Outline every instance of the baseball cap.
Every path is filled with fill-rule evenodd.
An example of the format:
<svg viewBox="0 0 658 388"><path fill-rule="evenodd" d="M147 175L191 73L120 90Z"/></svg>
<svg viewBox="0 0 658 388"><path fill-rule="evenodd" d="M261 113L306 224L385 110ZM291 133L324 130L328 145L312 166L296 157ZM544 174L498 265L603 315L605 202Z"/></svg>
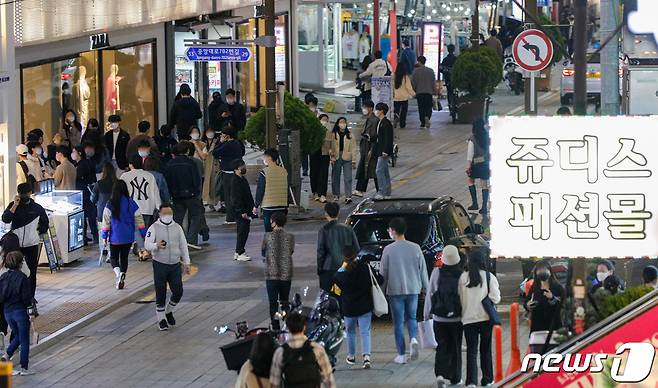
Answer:
<svg viewBox="0 0 658 388"><path fill-rule="evenodd" d="M28 154L28 147L24 144L18 144L20 145L16 146L16 153L24 156Z"/></svg>

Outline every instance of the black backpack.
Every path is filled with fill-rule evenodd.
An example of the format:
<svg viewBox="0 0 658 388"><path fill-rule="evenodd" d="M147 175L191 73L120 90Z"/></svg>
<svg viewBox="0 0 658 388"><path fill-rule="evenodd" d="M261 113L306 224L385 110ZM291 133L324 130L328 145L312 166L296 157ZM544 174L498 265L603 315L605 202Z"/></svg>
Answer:
<svg viewBox="0 0 658 388"><path fill-rule="evenodd" d="M319 366L312 347L310 340L307 340L301 348L293 349L287 344L283 344L283 350L282 380L284 388L320 388L322 380Z"/></svg>
<svg viewBox="0 0 658 388"><path fill-rule="evenodd" d="M30 186L34 194L40 193L40 186L38 182L34 176L29 173L29 170L27 165L25 161L20 161L19 164L21 167L27 180L27 182Z"/></svg>
<svg viewBox="0 0 658 388"><path fill-rule="evenodd" d="M461 316L462 308L458 290L458 285L460 274L451 271L440 269L438 289L431 297L432 306L431 310L432 314L442 318L456 318Z"/></svg>

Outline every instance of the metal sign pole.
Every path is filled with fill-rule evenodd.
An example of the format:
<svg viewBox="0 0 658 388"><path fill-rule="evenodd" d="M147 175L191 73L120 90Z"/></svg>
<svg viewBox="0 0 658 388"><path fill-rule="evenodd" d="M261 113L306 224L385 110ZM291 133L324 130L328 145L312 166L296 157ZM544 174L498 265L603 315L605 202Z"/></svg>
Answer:
<svg viewBox="0 0 658 388"><path fill-rule="evenodd" d="M536 84L535 80L536 76L536 72L532 71L533 72L528 72L530 73L529 82L530 87L529 106L529 114L532 115L537 115L537 101Z"/></svg>

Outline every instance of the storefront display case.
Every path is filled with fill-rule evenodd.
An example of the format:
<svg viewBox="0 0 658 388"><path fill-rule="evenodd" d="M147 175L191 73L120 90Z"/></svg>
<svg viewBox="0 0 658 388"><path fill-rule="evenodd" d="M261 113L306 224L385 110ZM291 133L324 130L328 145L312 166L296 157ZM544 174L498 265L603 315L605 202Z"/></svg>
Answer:
<svg viewBox="0 0 658 388"><path fill-rule="evenodd" d="M47 211L50 223L51 223L50 236L53 246L58 247L55 252L58 257L58 261L65 263L69 263L78 259L82 256L82 248L84 244L84 214L82 206L82 191L76 190L58 190L48 191L42 189L41 193L34 195L35 201L41 205ZM40 263L47 263L46 249L41 249Z"/></svg>

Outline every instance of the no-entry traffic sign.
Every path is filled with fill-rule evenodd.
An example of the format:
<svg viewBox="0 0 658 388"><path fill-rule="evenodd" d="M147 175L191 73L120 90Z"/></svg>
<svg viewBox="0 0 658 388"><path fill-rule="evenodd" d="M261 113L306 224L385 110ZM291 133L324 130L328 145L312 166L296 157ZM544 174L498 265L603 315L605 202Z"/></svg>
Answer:
<svg viewBox="0 0 658 388"><path fill-rule="evenodd" d="M531 72L540 71L547 67L550 63L553 55L553 46L549 37L541 31L536 29L532 29L521 32L516 38L513 43L513 55L514 59L519 66L524 69Z"/></svg>

